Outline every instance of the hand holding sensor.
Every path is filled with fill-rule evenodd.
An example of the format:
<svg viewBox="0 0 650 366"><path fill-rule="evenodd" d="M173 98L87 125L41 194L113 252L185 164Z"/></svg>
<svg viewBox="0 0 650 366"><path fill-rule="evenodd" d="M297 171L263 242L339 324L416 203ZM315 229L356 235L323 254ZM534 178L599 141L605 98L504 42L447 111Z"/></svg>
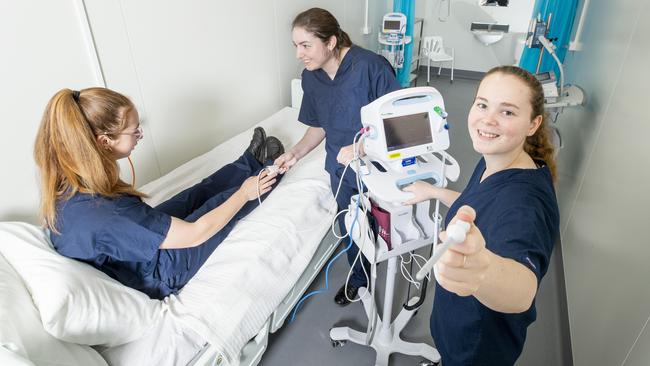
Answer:
<svg viewBox="0 0 650 366"><path fill-rule="evenodd" d="M454 244L458 244L464 242L471 226L468 222L461 220L457 220L456 222L448 227L446 232L447 238L444 242L437 247L434 254L416 274L416 279L419 281L423 280L425 276L429 273L435 264L449 247Z"/></svg>

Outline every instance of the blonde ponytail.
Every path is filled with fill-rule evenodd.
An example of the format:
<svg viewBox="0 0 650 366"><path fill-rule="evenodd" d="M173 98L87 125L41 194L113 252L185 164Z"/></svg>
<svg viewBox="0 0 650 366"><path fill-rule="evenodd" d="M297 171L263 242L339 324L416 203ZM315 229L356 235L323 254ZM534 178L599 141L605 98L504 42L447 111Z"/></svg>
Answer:
<svg viewBox="0 0 650 366"><path fill-rule="evenodd" d="M56 93L50 100L45 110L36 138L34 152L35 161L39 169L41 197L40 215L45 226L56 232L56 205L58 201L68 199L78 192L96 194L112 197L122 194L128 194L144 197L142 193L138 192L133 186L122 181L119 176L119 168L116 161L111 158L106 150L99 148L95 137L100 134L119 134L126 126L125 114L134 106L127 97L105 88L89 88L76 93L69 89L64 89Z"/></svg>

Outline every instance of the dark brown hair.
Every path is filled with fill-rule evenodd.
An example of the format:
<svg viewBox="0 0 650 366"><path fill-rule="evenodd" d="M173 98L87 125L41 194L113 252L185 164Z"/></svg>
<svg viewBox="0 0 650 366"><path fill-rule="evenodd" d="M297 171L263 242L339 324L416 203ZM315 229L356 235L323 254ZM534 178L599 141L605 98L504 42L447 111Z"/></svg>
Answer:
<svg viewBox="0 0 650 366"><path fill-rule="evenodd" d="M481 81L483 81L487 76L498 73L506 75L512 75L524 83L528 88L530 92L530 102L532 109L530 118L533 119L538 116L542 116L542 122L534 134L526 138L524 145L524 151L528 154L535 160L541 160L548 166L554 181L557 179L557 170L555 158L555 149L552 143L550 127L548 125L548 115L545 110L543 89L541 84L536 77L526 70L519 67L506 65L493 68L486 73Z"/></svg>
<svg viewBox="0 0 650 366"><path fill-rule="evenodd" d="M297 15L292 23L292 29L298 27L305 29L307 32L311 33L325 43L327 43L332 36L335 36L337 41L334 50L337 58L342 47L352 47L352 43L348 34L341 29L337 20L329 11L319 8L311 8Z"/></svg>

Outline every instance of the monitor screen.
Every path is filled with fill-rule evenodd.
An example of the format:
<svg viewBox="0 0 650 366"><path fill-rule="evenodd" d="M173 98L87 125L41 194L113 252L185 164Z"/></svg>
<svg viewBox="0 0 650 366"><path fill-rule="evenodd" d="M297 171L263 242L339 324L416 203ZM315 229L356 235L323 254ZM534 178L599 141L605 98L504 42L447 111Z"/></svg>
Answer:
<svg viewBox="0 0 650 366"><path fill-rule="evenodd" d="M431 143L433 142L428 112L414 114L396 117L383 119L384 130L386 137L387 150L390 151Z"/></svg>
<svg viewBox="0 0 650 366"><path fill-rule="evenodd" d="M398 19L398 21L394 21L386 20L384 22L384 29L393 30L400 30L400 27L401 23Z"/></svg>

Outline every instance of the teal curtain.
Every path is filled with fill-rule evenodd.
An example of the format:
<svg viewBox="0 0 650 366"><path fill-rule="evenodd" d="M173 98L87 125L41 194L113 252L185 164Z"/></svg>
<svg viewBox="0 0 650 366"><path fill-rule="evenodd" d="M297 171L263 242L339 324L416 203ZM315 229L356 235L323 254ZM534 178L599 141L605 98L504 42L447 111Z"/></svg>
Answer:
<svg viewBox="0 0 650 366"><path fill-rule="evenodd" d="M542 20L548 21L548 17L552 12L552 17L550 27L547 38L551 39L558 38L552 42L557 47L555 51L561 62L563 62L567 52L571 36L573 25L577 10L578 0L537 0L531 18L535 18L540 14ZM535 74L539 58L540 48L531 48L525 47L524 51L520 59L519 66ZM541 63L540 72L544 72L554 70L559 82L559 69L556 63L548 52L544 51L544 55Z"/></svg>
<svg viewBox="0 0 650 366"><path fill-rule="evenodd" d="M415 0L394 0L393 5L393 12L399 12L405 14L407 18L406 35L412 37L415 17ZM397 70L397 79L402 87L409 87L409 80L410 68L412 57L413 42L411 42L404 47L404 62L403 67Z"/></svg>

